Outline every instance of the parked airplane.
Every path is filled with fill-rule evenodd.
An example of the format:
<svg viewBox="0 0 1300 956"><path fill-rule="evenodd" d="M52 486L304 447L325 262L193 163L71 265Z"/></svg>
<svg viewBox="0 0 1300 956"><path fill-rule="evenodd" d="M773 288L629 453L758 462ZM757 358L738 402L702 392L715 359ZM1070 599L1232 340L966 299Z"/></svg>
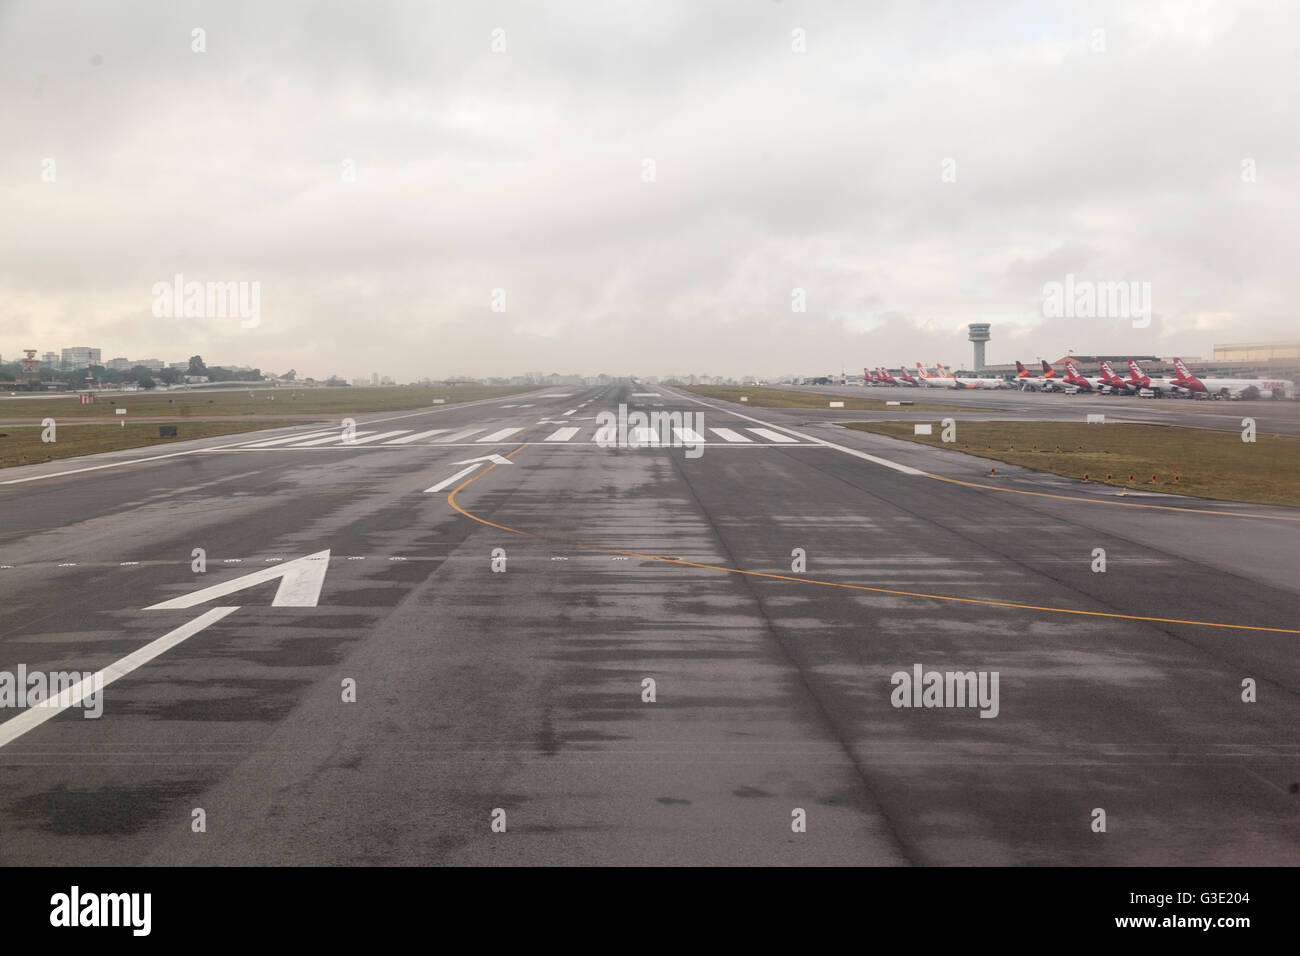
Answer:
<svg viewBox="0 0 1300 956"><path fill-rule="evenodd" d="M1104 360L1099 363L1101 372L1099 380L1103 388L1109 388L1113 394L1122 394L1136 392L1140 386L1135 383L1127 382L1116 374L1109 362Z"/></svg>
<svg viewBox="0 0 1300 956"><path fill-rule="evenodd" d="M886 370L878 367L875 372L875 376L874 381L879 384L886 385L899 385L898 381L891 376Z"/></svg>
<svg viewBox="0 0 1300 956"><path fill-rule="evenodd" d="M1045 374L1036 376L1031 374L1023 364L1017 360L1017 382L1020 388L1034 390L1041 388L1051 390L1058 380L1055 371L1045 364Z"/></svg>
<svg viewBox="0 0 1300 956"><path fill-rule="evenodd" d="M1130 371L1128 382L1131 387L1136 387L1139 391L1144 390L1150 391L1157 398L1167 394L1176 393L1178 390L1170 379L1157 377L1153 378L1147 375L1136 360L1129 360L1128 364Z"/></svg>
<svg viewBox="0 0 1300 956"><path fill-rule="evenodd" d="M1073 387L1078 390L1089 392L1097 390L1101 383L1101 379L1090 379L1082 375L1073 361L1067 361L1065 381L1067 387Z"/></svg>
<svg viewBox="0 0 1300 956"><path fill-rule="evenodd" d="M904 385L912 387L920 387L921 383L904 368L900 368L899 378Z"/></svg>
<svg viewBox="0 0 1300 956"><path fill-rule="evenodd" d="M984 388L995 389L1008 387L1006 381L1000 378L960 377L953 377L940 363L936 363L936 367L941 375L946 377L949 381L949 387L957 388L978 389Z"/></svg>
<svg viewBox="0 0 1300 956"><path fill-rule="evenodd" d="M955 387L953 377L945 373L938 375L932 375L920 362L916 362L916 366L918 378L925 387ZM940 369L942 373L941 365Z"/></svg>
<svg viewBox="0 0 1300 956"><path fill-rule="evenodd" d="M1178 376L1170 383L1176 388L1181 389L1193 394L1204 394L1214 398L1239 398L1247 389L1253 389L1262 397L1269 396L1277 398L1283 397L1294 391L1294 381L1279 379L1250 379L1208 378L1203 380L1192 374L1180 358L1175 357L1173 361Z"/></svg>

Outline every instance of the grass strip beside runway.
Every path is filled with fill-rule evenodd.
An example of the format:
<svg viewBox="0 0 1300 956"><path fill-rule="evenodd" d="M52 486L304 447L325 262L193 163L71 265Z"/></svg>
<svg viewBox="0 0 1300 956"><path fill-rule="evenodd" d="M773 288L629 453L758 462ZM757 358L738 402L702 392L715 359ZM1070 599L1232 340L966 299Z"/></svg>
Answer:
<svg viewBox="0 0 1300 956"><path fill-rule="evenodd" d="M1256 434L1254 443L1243 441L1239 432L1181 427L1119 423L1094 424L1054 422L968 422L957 420L955 442L943 443L941 423L934 421L931 435L915 435L913 422L875 422L847 423L845 427L961 452L1053 474L1132 488L1220 500L1300 507L1300 437Z"/></svg>
<svg viewBox="0 0 1300 956"><path fill-rule="evenodd" d="M160 423L112 424L57 424L53 442L42 442L43 427L38 426L0 426L0 468L39 463L132 448L164 446L187 440L281 427L300 423L259 419L255 420L218 422L190 421L171 422L177 427L178 436L165 438L159 436Z"/></svg>

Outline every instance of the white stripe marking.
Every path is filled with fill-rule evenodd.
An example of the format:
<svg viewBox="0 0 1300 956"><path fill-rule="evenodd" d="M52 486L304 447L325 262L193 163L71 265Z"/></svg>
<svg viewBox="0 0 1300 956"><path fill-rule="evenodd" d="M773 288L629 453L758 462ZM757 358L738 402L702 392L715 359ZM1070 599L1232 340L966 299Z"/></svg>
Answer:
<svg viewBox="0 0 1300 956"><path fill-rule="evenodd" d="M580 429L577 427L565 427L557 430L547 437L544 441L551 442L565 442L570 440Z"/></svg>
<svg viewBox="0 0 1300 956"><path fill-rule="evenodd" d="M435 444L440 444L458 442L485 429L476 427L460 431L436 440Z"/></svg>
<svg viewBox="0 0 1300 956"><path fill-rule="evenodd" d="M773 442L782 443L793 443L798 440L787 435L764 428L749 428L748 430Z"/></svg>
<svg viewBox="0 0 1300 956"><path fill-rule="evenodd" d="M712 427L710 430L728 442L745 443L752 443L751 439L731 429Z"/></svg>
<svg viewBox="0 0 1300 956"><path fill-rule="evenodd" d="M0 747L4 746L65 710L78 705L89 695L125 676L219 620L238 610L238 606L212 608L197 618L153 641L78 683L68 690L59 693L57 706L52 701L31 707L0 725Z"/></svg>
<svg viewBox="0 0 1300 956"><path fill-rule="evenodd" d="M408 429L402 429L386 432L382 432L375 434L363 439L359 439L349 444L363 444L378 441L383 439L405 434L411 430Z"/></svg>
<svg viewBox="0 0 1300 956"><path fill-rule="evenodd" d="M706 442L706 439L692 429L683 427L684 428L674 428L672 429L676 437L682 442L688 444L697 444Z"/></svg>
<svg viewBox="0 0 1300 956"><path fill-rule="evenodd" d="M277 438L269 441L265 440L253 443L243 444L239 447L254 448L270 447L282 444L309 439L328 434L338 434L337 430L332 429L328 431L316 431L298 434L287 437Z"/></svg>
<svg viewBox="0 0 1300 956"><path fill-rule="evenodd" d="M326 437L299 443L288 447L297 448L313 447L334 442L344 443L341 430L331 435ZM355 437L371 434L371 431L359 431L354 434Z"/></svg>
<svg viewBox="0 0 1300 956"><path fill-rule="evenodd" d="M519 427L514 427L510 428L505 428L476 440L480 443L485 443L500 442L523 429Z"/></svg>
<svg viewBox="0 0 1300 956"><path fill-rule="evenodd" d="M386 445L398 445L407 444L439 434L449 431L449 429L443 428L416 433L390 441L385 442Z"/></svg>
<svg viewBox="0 0 1300 956"><path fill-rule="evenodd" d="M915 475L926 475L924 471L836 444L819 438L789 429L783 429L793 435L822 447L827 447L861 459L870 461L904 474ZM692 403L717 410L752 422L761 423L761 420L693 398L686 398ZM683 399L687 396L677 395Z"/></svg>

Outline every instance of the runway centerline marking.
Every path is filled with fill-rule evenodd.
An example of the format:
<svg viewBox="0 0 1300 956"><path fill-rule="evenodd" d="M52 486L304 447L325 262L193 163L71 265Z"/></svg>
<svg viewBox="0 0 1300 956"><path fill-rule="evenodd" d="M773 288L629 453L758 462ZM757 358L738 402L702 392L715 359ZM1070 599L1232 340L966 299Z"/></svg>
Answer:
<svg viewBox="0 0 1300 956"><path fill-rule="evenodd" d="M1165 623L1262 632L1300 635L1297 629L1167 618L1013 603L874 587L781 574L734 568L627 550L588 544L527 531L496 523L465 510L455 500L456 494L491 470L495 464L482 473L467 479L448 493L447 502L458 513L476 522L509 533L586 550L629 556L675 565L832 588L967 604L1153 623ZM511 458L528 446L523 445L505 457Z"/></svg>

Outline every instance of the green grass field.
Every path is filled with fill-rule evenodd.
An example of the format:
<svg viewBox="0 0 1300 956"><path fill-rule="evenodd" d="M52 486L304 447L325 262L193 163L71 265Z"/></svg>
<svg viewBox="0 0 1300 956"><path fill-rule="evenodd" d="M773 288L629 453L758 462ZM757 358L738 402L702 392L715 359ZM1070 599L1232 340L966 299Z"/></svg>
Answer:
<svg viewBox="0 0 1300 956"><path fill-rule="evenodd" d="M76 397L17 399L0 403L0 420L12 421L21 419L36 422L51 416L57 420L112 417L116 408L127 408L128 418L157 417L271 416L304 415L340 416L345 414L405 410L430 406L435 398L444 398L447 404L497 397L535 390L531 387L457 385L453 387L408 386L363 388L289 388L212 392L199 389L162 392L98 392L95 405L82 405Z"/></svg>
<svg viewBox="0 0 1300 956"><path fill-rule="evenodd" d="M849 423L846 427L969 454L1068 477L1110 483L1114 485L1216 499L1300 507L1300 437L1257 434L1255 443L1243 442L1240 432L1146 425L1036 422L958 422L955 442L944 444L937 421L930 436L914 436L912 423Z"/></svg>
<svg viewBox="0 0 1300 956"><path fill-rule="evenodd" d="M42 428L38 426L0 426L0 468L82 456L123 449L155 446L164 447L184 440L231 434L278 427L295 423L260 419L254 420L219 422L175 422L179 435L174 438L159 438L159 424L60 424L56 426L55 442L42 442Z"/></svg>
<svg viewBox="0 0 1300 956"><path fill-rule="evenodd" d="M708 398L719 399L755 407L827 409L830 401L843 401L845 410L871 411L968 411L975 406L956 406L918 402L909 406L891 406L886 404L886 400L821 394L796 390L792 388L741 387L731 386L688 386L681 389ZM748 403L739 403L740 396L748 396Z"/></svg>

